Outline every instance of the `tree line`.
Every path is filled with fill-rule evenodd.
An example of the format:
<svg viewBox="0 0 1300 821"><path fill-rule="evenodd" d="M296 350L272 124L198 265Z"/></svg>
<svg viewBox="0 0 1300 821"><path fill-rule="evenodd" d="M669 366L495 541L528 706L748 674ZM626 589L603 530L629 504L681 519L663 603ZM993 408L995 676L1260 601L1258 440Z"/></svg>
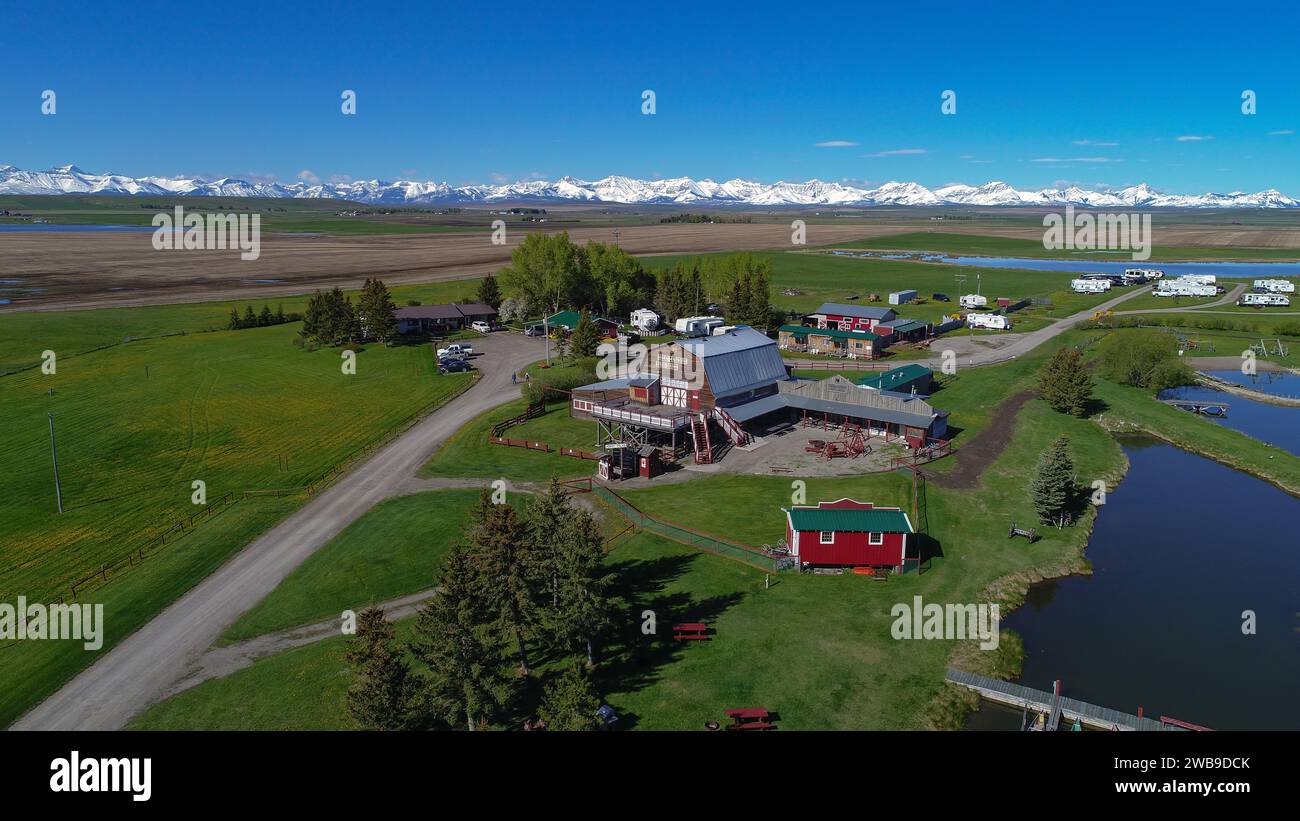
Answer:
<svg viewBox="0 0 1300 821"><path fill-rule="evenodd" d="M259 314L254 312L252 305L247 305L242 316L237 309L232 307L228 323L228 330L236 330L259 327L264 327L300 321L302 316L296 313L285 313L282 305L277 306L277 310L273 314L268 305L264 304Z"/></svg>
<svg viewBox="0 0 1300 821"><path fill-rule="evenodd" d="M350 640L347 657L355 678L346 698L349 713L362 728L396 730L443 726L479 729L502 717L519 691L519 672L529 676L537 652L571 657L564 672L545 686L538 715L549 729L581 730L598 728L599 698L588 670L596 661L600 639L609 632L618 603L611 593L613 578L603 565L604 545L599 525L590 513L574 506L554 479L546 492L536 495L522 514L511 503L495 504L485 489L460 542L449 551L442 564L437 593L420 609L410 641L400 642L378 608L359 613L356 635Z"/></svg>

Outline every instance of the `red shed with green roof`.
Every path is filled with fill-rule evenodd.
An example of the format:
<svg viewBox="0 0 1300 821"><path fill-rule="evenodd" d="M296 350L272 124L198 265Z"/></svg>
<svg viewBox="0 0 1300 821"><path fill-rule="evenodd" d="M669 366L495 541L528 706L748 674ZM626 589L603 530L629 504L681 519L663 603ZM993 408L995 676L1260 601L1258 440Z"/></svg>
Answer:
<svg viewBox="0 0 1300 821"><path fill-rule="evenodd" d="M914 530L906 513L897 507L878 507L870 503L845 498L830 502L819 502L816 506L797 505L785 510L787 517L787 542L793 555L802 565L821 566L857 566L888 567L902 573L907 553L907 540Z"/></svg>

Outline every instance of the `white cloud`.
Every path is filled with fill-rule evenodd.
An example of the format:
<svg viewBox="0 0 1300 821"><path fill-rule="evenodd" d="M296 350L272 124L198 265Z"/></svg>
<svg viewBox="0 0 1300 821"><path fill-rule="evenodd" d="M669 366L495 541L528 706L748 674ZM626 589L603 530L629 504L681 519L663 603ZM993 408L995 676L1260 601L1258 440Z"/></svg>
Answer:
<svg viewBox="0 0 1300 821"><path fill-rule="evenodd" d="M1037 163L1102 163L1121 162L1122 160L1102 156L1091 157L1055 158L1051 157L1041 158L1035 158L1029 161Z"/></svg>
<svg viewBox="0 0 1300 821"><path fill-rule="evenodd" d="M1284 129L1280 130L1276 130L1268 132L1268 136L1285 136L1294 135L1295 131L1292 129Z"/></svg>
<svg viewBox="0 0 1300 821"><path fill-rule="evenodd" d="M353 180L350 175L342 174L334 174L329 177L329 182L336 185L341 184L349 183Z"/></svg>
<svg viewBox="0 0 1300 821"><path fill-rule="evenodd" d="M928 149L916 148L909 148L905 149L898 149L883 151L872 154L862 155L863 158L879 158L895 156L919 155L928 153Z"/></svg>
<svg viewBox="0 0 1300 821"><path fill-rule="evenodd" d="M859 142L844 140L829 140L816 143L814 147L825 148L834 148L855 147L859 145Z"/></svg>
<svg viewBox="0 0 1300 821"><path fill-rule="evenodd" d="M299 180L307 183L310 185L316 185L320 183L319 177L312 171L304 169L298 173L297 178Z"/></svg>
<svg viewBox="0 0 1300 821"><path fill-rule="evenodd" d="M1072 141L1072 144L1080 146L1109 147L1114 147L1118 145L1118 142L1108 141L1096 141L1087 139L1086 139Z"/></svg>
<svg viewBox="0 0 1300 821"><path fill-rule="evenodd" d="M511 177L507 174L502 172L493 172L489 175L495 183L502 184L508 181Z"/></svg>
<svg viewBox="0 0 1300 821"><path fill-rule="evenodd" d="M1213 139L1213 136L1209 135L1180 135L1175 139L1180 142L1195 142L1208 141Z"/></svg>

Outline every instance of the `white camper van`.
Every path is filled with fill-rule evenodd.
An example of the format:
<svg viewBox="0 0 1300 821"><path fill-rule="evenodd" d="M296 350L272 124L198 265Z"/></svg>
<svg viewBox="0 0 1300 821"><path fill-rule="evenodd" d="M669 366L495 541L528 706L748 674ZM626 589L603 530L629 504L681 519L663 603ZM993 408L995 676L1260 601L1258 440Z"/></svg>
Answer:
<svg viewBox="0 0 1300 821"><path fill-rule="evenodd" d="M1290 306L1290 298L1282 294L1270 293L1244 293L1239 299L1237 305L1242 306Z"/></svg>
<svg viewBox="0 0 1300 821"><path fill-rule="evenodd" d="M1071 287L1074 292L1082 294L1097 293L1102 293L1110 290L1112 283L1107 279L1075 279L1071 281Z"/></svg>
<svg viewBox="0 0 1300 821"><path fill-rule="evenodd" d="M988 299L978 294L968 294L960 297L959 302L960 306L967 309L988 307Z"/></svg>
<svg viewBox="0 0 1300 821"><path fill-rule="evenodd" d="M1009 330L1011 327L1011 323L1007 316L999 314L972 313L967 315L967 323L970 328L983 328L999 330Z"/></svg>

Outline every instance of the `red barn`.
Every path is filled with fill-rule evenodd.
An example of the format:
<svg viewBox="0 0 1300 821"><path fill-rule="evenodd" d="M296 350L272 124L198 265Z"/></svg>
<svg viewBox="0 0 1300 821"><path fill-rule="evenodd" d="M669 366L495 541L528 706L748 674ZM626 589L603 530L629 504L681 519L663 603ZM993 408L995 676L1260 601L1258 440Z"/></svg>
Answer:
<svg viewBox="0 0 1300 821"><path fill-rule="evenodd" d="M907 539L914 531L906 512L894 507L876 507L871 503L858 502L850 499L841 499L833 502L820 502L816 506L798 505L787 510L787 542L793 555L802 565L890 567L901 573L907 553Z"/></svg>

